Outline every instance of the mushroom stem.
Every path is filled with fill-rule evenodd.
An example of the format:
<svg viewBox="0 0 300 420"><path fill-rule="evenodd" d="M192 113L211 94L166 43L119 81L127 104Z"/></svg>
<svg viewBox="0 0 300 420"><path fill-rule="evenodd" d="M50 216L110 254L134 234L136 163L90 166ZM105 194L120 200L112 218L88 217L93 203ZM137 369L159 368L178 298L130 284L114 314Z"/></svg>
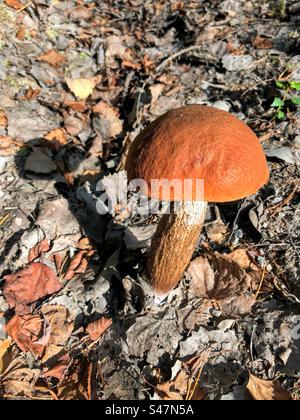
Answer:
<svg viewBox="0 0 300 420"><path fill-rule="evenodd" d="M153 238L147 262L147 273L149 281L153 288L156 294L161 295L166 294L176 286L180 280L193 255L201 231L204 223L207 209L207 202L201 201L195 201L191 202L183 202L174 204L171 214L165 214L162 218L159 224L156 232Z"/></svg>

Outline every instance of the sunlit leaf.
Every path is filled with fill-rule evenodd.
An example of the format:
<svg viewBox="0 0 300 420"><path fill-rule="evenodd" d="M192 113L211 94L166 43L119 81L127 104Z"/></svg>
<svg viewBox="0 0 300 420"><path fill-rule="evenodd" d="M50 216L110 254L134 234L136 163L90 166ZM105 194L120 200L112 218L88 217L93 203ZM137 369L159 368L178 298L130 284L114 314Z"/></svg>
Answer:
<svg viewBox="0 0 300 420"><path fill-rule="evenodd" d="M279 108L283 106L284 105L284 101L281 98L277 97L276 97L271 105L271 107L276 107L276 108L278 107Z"/></svg>
<svg viewBox="0 0 300 420"><path fill-rule="evenodd" d="M295 82L293 81L289 83L291 88L296 90L300 91L300 82Z"/></svg>
<svg viewBox="0 0 300 420"><path fill-rule="evenodd" d="M295 96L291 98L292 103L296 105L300 105L300 97L296 96Z"/></svg>

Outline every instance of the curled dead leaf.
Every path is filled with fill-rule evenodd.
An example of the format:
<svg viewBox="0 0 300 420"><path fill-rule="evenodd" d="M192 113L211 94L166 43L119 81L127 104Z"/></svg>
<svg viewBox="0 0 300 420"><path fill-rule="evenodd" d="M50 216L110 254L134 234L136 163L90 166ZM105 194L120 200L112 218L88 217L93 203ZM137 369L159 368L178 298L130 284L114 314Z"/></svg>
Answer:
<svg viewBox="0 0 300 420"><path fill-rule="evenodd" d="M33 248L30 250L28 259L28 263L30 263L37 259L38 258L44 253L49 251L50 247L49 241L46 239L43 240Z"/></svg>
<svg viewBox="0 0 300 420"><path fill-rule="evenodd" d="M247 388L251 395L254 400L262 401L265 400L292 400L291 395L281 387L280 383L276 382L263 380L251 374L250 373L249 381L247 385Z"/></svg>
<svg viewBox="0 0 300 420"><path fill-rule="evenodd" d="M86 260L85 255L87 255L87 251L81 251L75 255L71 261L66 272L64 276L64 280L67 281L71 280L75 275L76 274L84 273L86 271L88 263L87 258Z"/></svg>

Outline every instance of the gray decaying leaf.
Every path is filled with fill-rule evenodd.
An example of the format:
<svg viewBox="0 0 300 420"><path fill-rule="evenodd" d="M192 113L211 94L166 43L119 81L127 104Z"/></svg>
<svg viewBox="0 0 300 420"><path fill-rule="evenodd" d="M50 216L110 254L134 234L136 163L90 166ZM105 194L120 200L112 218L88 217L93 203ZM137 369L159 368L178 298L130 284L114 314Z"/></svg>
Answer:
<svg viewBox="0 0 300 420"><path fill-rule="evenodd" d="M126 340L129 350L130 355L142 358L146 355L147 362L156 366L161 362L163 363L163 357L175 356L174 355L181 337L179 333L175 315L172 311L167 311L166 313L157 315L153 314L149 314L148 316L137 318L135 323L126 331Z"/></svg>
<svg viewBox="0 0 300 420"><path fill-rule="evenodd" d="M132 250L140 249L149 247L151 242L151 239L155 231L157 226L155 225L146 225L148 226L128 227L125 229L124 240L127 249Z"/></svg>

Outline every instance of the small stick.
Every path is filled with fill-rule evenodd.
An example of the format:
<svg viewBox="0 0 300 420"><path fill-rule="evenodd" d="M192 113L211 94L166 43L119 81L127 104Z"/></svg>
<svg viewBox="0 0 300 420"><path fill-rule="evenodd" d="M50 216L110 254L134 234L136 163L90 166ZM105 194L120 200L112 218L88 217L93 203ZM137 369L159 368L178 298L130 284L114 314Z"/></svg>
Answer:
<svg viewBox="0 0 300 420"><path fill-rule="evenodd" d="M260 284L255 296L254 300L256 301L260 292L265 278L266 270L267 266L266 268L266 263L264 266L262 275Z"/></svg>

